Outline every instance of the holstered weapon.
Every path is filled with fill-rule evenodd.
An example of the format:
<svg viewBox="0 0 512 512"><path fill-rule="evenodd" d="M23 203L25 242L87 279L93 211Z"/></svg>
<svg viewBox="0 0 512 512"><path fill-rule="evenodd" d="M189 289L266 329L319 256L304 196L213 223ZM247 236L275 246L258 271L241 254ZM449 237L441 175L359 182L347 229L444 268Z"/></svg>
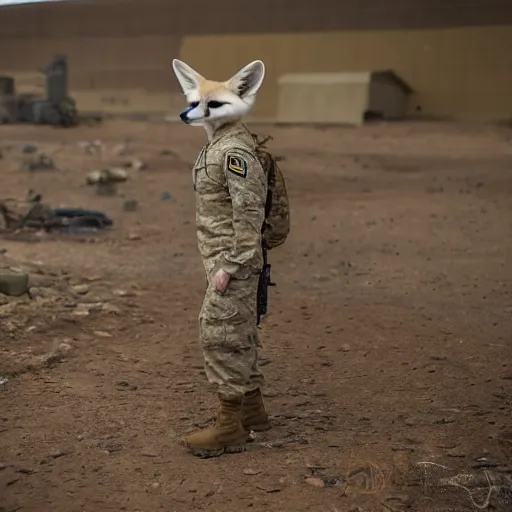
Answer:
<svg viewBox="0 0 512 512"><path fill-rule="evenodd" d="M271 269L271 265L267 262L267 249L263 246L263 266L259 278L257 294L257 320L256 325L259 325L261 316L267 314L268 296L268 286L276 286L276 283L272 282L270 273Z"/></svg>

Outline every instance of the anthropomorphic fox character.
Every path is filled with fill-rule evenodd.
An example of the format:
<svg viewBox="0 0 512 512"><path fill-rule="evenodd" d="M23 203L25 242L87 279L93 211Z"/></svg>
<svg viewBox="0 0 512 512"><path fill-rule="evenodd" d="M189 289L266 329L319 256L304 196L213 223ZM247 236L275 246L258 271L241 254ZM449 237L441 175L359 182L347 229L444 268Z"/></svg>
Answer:
<svg viewBox="0 0 512 512"><path fill-rule="evenodd" d="M198 245L206 272L207 288L199 316L199 328L207 379L217 387L220 404L217 422L213 427L191 434L184 441L194 454L205 457L244 450L250 431L262 431L270 428L261 392L264 378L258 366L257 297L267 250L283 243L289 231L288 200L283 178L275 161L255 135L251 134L241 120L254 105L256 93L264 80L265 66L260 60L247 65L226 82L210 82L182 61L173 60L173 68L190 106L179 116L186 124L204 127L209 140L200 152L193 169L193 182L196 198L196 216Z"/></svg>
<svg viewBox="0 0 512 512"><path fill-rule="evenodd" d="M225 82L219 82L207 80L185 63L176 59L172 62L174 70L190 106L180 115L181 120L193 126L204 126L210 141L216 130L227 123L241 120L251 109L255 102L256 94L262 83L265 75L265 68L263 62L255 61L249 64L242 69L229 80Z"/></svg>

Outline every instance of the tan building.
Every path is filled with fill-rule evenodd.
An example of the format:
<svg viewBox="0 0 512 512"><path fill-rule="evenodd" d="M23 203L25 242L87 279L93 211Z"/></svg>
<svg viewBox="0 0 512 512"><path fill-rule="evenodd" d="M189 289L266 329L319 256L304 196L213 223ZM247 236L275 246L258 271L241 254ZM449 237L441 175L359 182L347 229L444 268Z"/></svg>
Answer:
<svg viewBox="0 0 512 512"><path fill-rule="evenodd" d="M278 110L278 80L284 74L363 72L391 69L414 90L407 100L407 114L412 116L493 121L512 118L512 0L419 0L412 2L397 0L314 0L262 0L255 2L240 0L218 0L213 4L164 0L79 0L0 8L0 73L10 72L23 76L44 66L56 52L68 54L71 73L71 87L82 109L118 112L148 111L165 113L182 101L171 67L172 58L178 56L212 79L227 78L248 61L258 58L266 63L267 75L254 116L275 120Z"/></svg>

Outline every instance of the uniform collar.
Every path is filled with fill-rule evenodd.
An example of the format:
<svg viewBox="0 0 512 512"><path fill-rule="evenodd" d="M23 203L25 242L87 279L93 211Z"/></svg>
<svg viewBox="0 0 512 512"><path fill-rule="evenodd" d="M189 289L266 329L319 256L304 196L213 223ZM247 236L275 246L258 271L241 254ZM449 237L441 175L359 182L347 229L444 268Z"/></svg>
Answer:
<svg viewBox="0 0 512 512"><path fill-rule="evenodd" d="M215 133L210 143L210 145L216 144L218 142L223 138L229 136L234 136L238 134L250 134L250 133L246 126L242 122L238 121L234 123L229 123L219 128Z"/></svg>

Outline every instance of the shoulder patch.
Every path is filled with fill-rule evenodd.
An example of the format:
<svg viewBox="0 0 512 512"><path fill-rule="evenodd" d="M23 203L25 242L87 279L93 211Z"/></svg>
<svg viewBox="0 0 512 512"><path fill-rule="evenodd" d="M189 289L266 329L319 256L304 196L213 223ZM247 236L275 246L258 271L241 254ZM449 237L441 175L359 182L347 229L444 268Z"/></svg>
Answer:
<svg viewBox="0 0 512 512"><path fill-rule="evenodd" d="M226 159L226 166L227 170L245 179L247 175L247 170L248 168L247 163L244 158L238 155L228 153Z"/></svg>

